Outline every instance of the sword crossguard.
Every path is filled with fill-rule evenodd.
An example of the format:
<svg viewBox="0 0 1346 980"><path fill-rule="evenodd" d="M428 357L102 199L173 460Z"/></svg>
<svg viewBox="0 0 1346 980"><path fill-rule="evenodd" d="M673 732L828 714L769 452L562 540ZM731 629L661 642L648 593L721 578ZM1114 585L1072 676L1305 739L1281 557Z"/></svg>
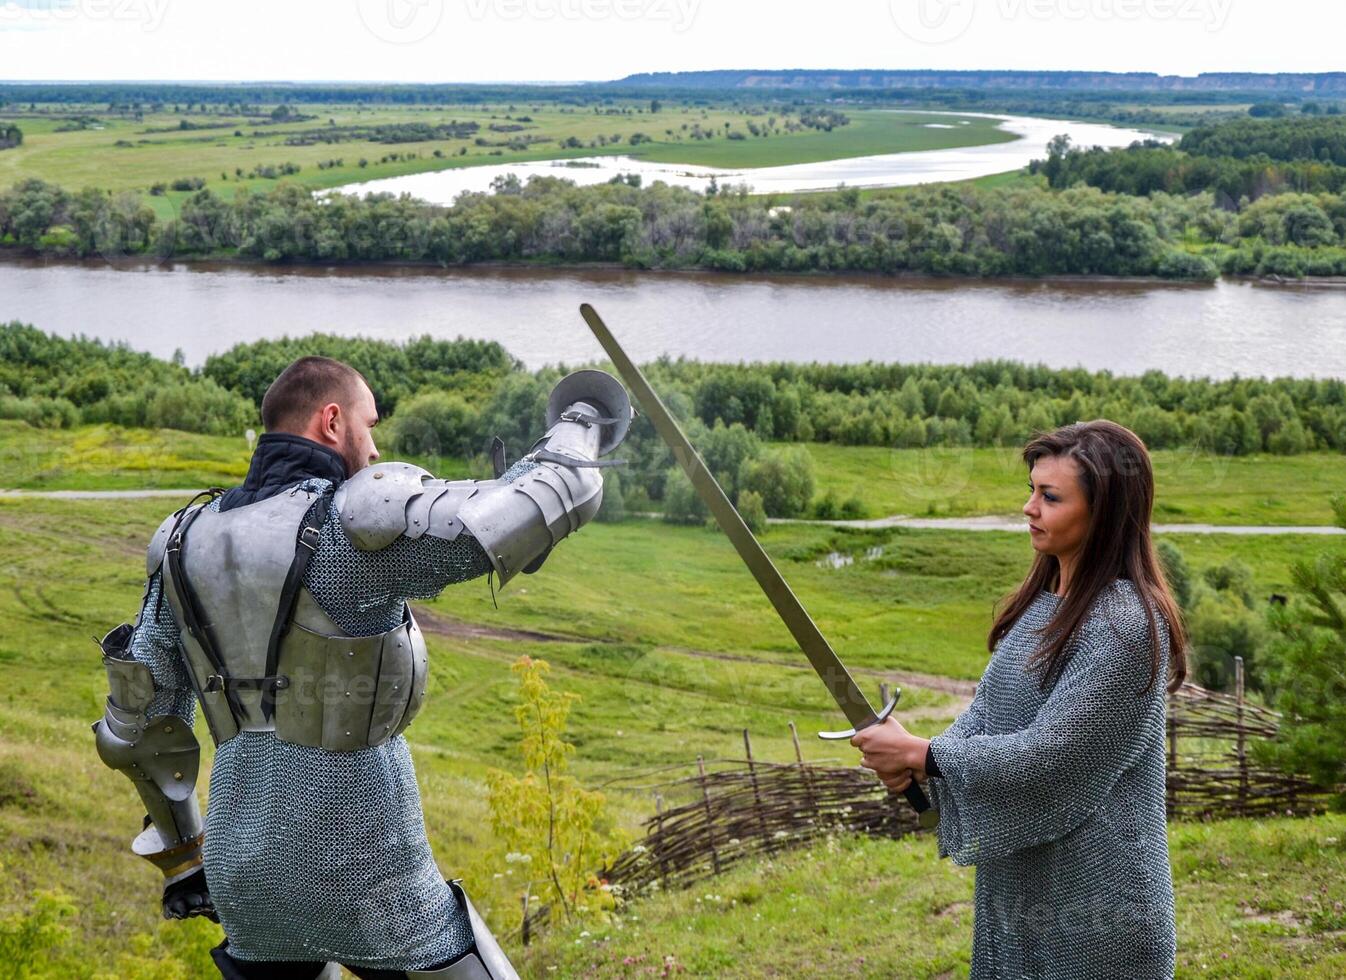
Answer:
<svg viewBox="0 0 1346 980"><path fill-rule="evenodd" d="M917 813L919 826L924 829L932 829L938 825L939 812L931 806L928 798L920 786L913 782L902 792ZM849 740L860 730L882 723L893 711L901 695L899 687L885 706L877 713L873 719L860 726L842 732L819 732L818 737L828 740Z"/></svg>
<svg viewBox="0 0 1346 980"><path fill-rule="evenodd" d="M875 716L872 720L862 725L843 731L824 731L818 733L818 737L825 740L850 740L858 731L876 724L882 723L893 711L901 695L900 687L888 702Z"/></svg>

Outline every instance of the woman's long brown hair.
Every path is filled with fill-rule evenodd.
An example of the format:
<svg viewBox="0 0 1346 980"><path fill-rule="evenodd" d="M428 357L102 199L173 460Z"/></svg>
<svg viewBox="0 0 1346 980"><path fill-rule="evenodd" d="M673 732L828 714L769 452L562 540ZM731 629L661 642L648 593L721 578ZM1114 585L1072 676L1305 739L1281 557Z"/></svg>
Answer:
<svg viewBox="0 0 1346 980"><path fill-rule="evenodd" d="M1153 686L1161 665L1161 645L1152 605L1163 615L1170 632L1168 691L1176 690L1186 677L1186 637L1178 607L1171 594L1152 541L1150 524L1154 497L1154 484L1151 462L1145 444L1130 430L1106 419L1075 423L1034 437L1022 451L1028 470L1042 457L1067 457L1079 464L1079 480L1087 500L1089 515L1088 529L1067 592L1050 622L1038 632L1050 638L1030 657L1029 667L1041 670L1044 691L1056 681L1068 660L1067 647L1099 594L1117 578L1130 579L1143 601L1153 653L1150 678L1145 690ZM996 645L1043 590L1054 591L1059 585L1059 564L1056 557L1038 552L1022 585L1005 599L988 636L988 651Z"/></svg>

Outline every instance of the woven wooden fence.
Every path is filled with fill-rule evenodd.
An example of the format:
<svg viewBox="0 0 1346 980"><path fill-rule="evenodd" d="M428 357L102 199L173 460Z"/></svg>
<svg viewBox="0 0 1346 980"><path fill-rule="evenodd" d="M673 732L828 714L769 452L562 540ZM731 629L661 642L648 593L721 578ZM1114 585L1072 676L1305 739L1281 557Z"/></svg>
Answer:
<svg viewBox="0 0 1346 980"><path fill-rule="evenodd" d="M1280 714L1246 699L1243 658L1235 657L1235 689L1232 696L1186 683L1170 697L1168 714L1167 809L1170 818L1213 818L1233 816L1299 815L1323 810L1328 792L1302 776L1258 765L1251 756L1250 748L1255 742L1277 738Z"/></svg>
<svg viewBox="0 0 1346 980"><path fill-rule="evenodd" d="M824 834L842 831L896 837L918 830L914 813L900 796L891 795L867 769L806 764L800 752L797 733L791 722L796 759L787 764L755 760L748 731L744 730L744 760L719 760L711 767L700 757L694 774L649 787L655 795L655 814L645 822L646 836L599 875L631 892L655 887L678 888L717 874L750 856L779 852ZM1252 741L1276 737L1280 715L1245 698L1242 660L1236 659L1236 691L1230 696L1186 683L1169 698L1167 811L1174 818L1204 818L1281 813L1302 814L1324 809L1326 792L1306 779L1259 766L1249 757Z"/></svg>
<svg viewBox="0 0 1346 980"><path fill-rule="evenodd" d="M699 756L695 774L661 784L655 794L656 813L645 822L646 836L599 875L631 892L655 887L678 888L719 873L750 856L782 852L826 833L849 832L896 838L917 829L916 816L900 795L890 794L867 769L818 765L803 761L794 724L789 723L796 754L794 763L781 764L755 759L748 730L743 731L744 760L717 760L712 768ZM670 798L682 801L671 807L666 801Z"/></svg>

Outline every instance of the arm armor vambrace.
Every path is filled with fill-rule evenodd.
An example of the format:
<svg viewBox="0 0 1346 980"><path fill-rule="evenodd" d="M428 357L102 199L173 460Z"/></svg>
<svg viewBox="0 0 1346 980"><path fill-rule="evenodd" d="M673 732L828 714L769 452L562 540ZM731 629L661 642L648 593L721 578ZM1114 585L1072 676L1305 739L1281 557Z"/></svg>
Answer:
<svg viewBox="0 0 1346 980"><path fill-rule="evenodd" d="M479 542L503 584L547 553L559 540L591 520L602 500L602 471L591 466L571 466L544 460L512 482L434 480L427 471L407 463L374 464L343 483L333 499L339 518L354 546L365 551L386 547L403 534L412 539L427 535L452 540L465 531ZM598 459L601 426L561 418L533 448L588 464ZM571 408L594 415L595 409L577 401Z"/></svg>
<svg viewBox="0 0 1346 980"><path fill-rule="evenodd" d="M136 660L104 656L110 691L103 719L93 725L99 756L108 767L123 772L134 784L148 812L150 824L133 842L132 851L155 864L171 882L188 875L200 867L203 824L195 792L200 750L190 725L180 717L169 715L148 719L146 712L155 690L149 667Z"/></svg>

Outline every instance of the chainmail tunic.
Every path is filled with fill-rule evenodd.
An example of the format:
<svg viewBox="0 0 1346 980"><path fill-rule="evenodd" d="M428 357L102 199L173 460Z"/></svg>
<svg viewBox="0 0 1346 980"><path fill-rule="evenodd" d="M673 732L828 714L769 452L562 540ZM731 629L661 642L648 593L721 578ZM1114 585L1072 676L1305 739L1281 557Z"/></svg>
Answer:
<svg viewBox="0 0 1346 980"><path fill-rule="evenodd" d="M413 764L404 736L354 752L338 752L282 741L271 732L241 732L218 746L210 779L204 852L207 882L234 959L328 961L387 970L420 969L457 956L471 945L471 927L436 865L427 840ZM491 564L475 539L465 533L452 541L427 535L415 540L403 536L379 551L357 551L332 508L304 580L323 611L351 635L379 635L399 624L405 598L433 598L447 585L487 574ZM176 714L193 722L196 702L178 647L179 632L167 600L160 602L161 572L150 577L131 645L133 656L151 668L157 690L149 715ZM310 478L286 493L331 494L332 481ZM533 466L520 462L501 478L510 481ZM218 497L207 506L218 511Z"/></svg>
<svg viewBox="0 0 1346 980"><path fill-rule="evenodd" d="M1151 650L1142 600L1129 580L1117 579L1101 594L1068 647L1072 657L1047 694L1040 689L1041 673L1024 669L1060 599L1044 590L998 643L970 705L943 734L931 740L931 752L941 775L929 782L939 814L939 852L961 865L976 865L972 978L1159 979L1173 976L1176 950L1174 905L1165 820L1165 670L1169 636L1164 618L1155 611L1162 651L1158 680L1143 694L1151 668Z"/></svg>

